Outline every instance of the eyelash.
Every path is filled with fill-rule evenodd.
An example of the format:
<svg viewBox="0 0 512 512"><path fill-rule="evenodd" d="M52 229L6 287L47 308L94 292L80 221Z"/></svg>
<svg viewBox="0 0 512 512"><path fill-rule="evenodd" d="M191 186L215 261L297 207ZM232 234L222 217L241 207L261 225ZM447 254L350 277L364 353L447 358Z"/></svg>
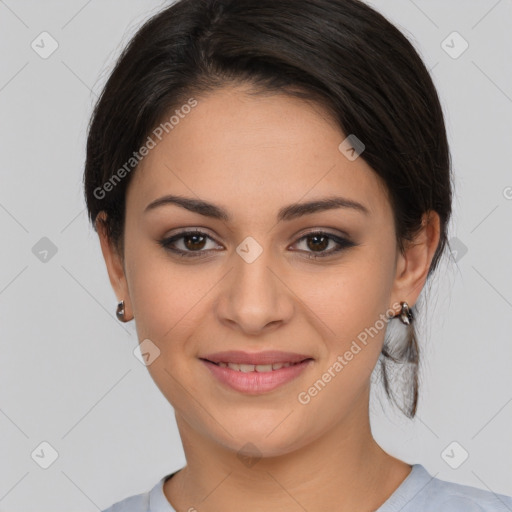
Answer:
<svg viewBox="0 0 512 512"><path fill-rule="evenodd" d="M164 249L182 257L189 258L193 258L200 257L212 250L185 251L171 247L172 244L179 240L188 236L198 235L214 241L210 236L203 232L198 230L191 231L185 231L164 239L158 241L159 245L163 247ZM323 231L314 231L306 234L299 238L296 243L300 242L314 236L320 236L325 237L337 243L339 247L334 250L315 254L310 252L306 257L309 259L318 259L330 256L343 250L358 245L353 242L345 238Z"/></svg>

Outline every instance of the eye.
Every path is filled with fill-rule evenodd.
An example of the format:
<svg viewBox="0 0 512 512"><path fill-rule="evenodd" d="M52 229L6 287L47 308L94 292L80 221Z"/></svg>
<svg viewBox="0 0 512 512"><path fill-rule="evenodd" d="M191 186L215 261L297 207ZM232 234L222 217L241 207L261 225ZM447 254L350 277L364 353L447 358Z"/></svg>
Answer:
<svg viewBox="0 0 512 512"><path fill-rule="evenodd" d="M158 243L167 250L184 257L194 257L203 256L205 252L207 252L214 249L205 249L205 247L207 240L214 241L210 236L203 232L198 230L191 231L185 231L159 241ZM177 248L176 245L181 245L182 248Z"/></svg>
<svg viewBox="0 0 512 512"><path fill-rule="evenodd" d="M314 231L307 234L299 239L297 243L305 242L306 250L308 258L315 259L329 256L342 250L356 245L355 243L347 239L334 234L322 231ZM330 250L326 251L330 244L335 246Z"/></svg>
<svg viewBox="0 0 512 512"><path fill-rule="evenodd" d="M207 253L218 249L214 248L207 249L208 240L217 243L207 233L197 230L184 231L158 241L159 245L168 251L182 257L199 257L203 256ZM294 245L300 244L305 242L306 249L301 249L298 251L307 253L307 258L315 259L329 256L342 250L357 245L348 239L323 231L313 231L301 237ZM330 250L326 250L331 244L335 246Z"/></svg>

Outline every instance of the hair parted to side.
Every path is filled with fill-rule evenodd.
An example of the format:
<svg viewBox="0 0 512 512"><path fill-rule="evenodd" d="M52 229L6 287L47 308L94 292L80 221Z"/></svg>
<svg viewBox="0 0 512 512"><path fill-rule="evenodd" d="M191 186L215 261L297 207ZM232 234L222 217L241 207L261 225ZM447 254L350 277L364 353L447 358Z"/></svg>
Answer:
<svg viewBox="0 0 512 512"><path fill-rule="evenodd" d="M254 93L283 93L315 102L325 107L344 134L354 134L366 145L362 157L381 179L393 210L397 247L403 252L407 244L421 228L423 214L433 210L439 214L442 233L427 276L436 268L447 243L447 226L451 215L452 195L451 163L442 109L434 84L422 60L406 37L382 15L360 0L179 0L144 23L122 52L96 104L89 127L84 178L85 195L89 218L93 225L100 210L107 214L104 226L114 247L123 255L126 190L137 165L106 192L104 186L130 159L156 127L182 105L228 84L247 84ZM419 351L413 323L408 329L407 339L395 347L386 340L380 359L384 387L389 398L409 417L415 416L418 399L418 373ZM388 363L399 362L403 358L410 374L405 401L399 405L389 386Z"/></svg>

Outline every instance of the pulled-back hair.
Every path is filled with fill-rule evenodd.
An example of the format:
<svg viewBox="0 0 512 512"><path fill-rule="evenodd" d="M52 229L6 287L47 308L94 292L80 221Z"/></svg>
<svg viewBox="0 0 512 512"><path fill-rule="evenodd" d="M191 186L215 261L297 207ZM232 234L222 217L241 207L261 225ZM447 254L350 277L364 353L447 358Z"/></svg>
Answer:
<svg viewBox="0 0 512 512"><path fill-rule="evenodd" d="M434 84L422 60L408 39L379 13L359 0L180 0L145 22L121 54L96 104L89 128L84 178L85 194L89 217L93 225L100 210L108 214L104 224L111 242L123 254L126 191L138 162L133 156L145 143L153 130L189 101L229 84L251 85L254 94L274 92L312 100L325 107L344 134L355 134L366 146L361 156L383 181L393 211L397 246L402 253L407 244L422 227L422 215L430 211L438 212L440 219L440 240L427 275L436 268L447 243L447 226L451 212L452 192L450 156L442 110ZM405 356L413 369L407 384L408 397L400 408L411 418L416 412L418 393L418 350L413 326L403 347L395 347L386 340L381 356L385 389L393 400L385 365Z"/></svg>

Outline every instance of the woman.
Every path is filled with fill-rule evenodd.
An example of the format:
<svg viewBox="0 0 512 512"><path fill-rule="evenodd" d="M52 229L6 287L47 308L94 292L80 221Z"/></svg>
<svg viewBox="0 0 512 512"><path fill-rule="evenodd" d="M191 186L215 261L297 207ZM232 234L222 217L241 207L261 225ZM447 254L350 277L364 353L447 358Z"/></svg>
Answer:
<svg viewBox="0 0 512 512"><path fill-rule="evenodd" d="M141 351L152 378L173 407L187 461L186 467L161 479L148 493L132 496L110 507L108 511L287 511L425 511L512 510L512 498L432 478L421 464L410 465L386 453L372 437L368 409L372 373L379 368L387 394L411 418L417 410L419 350L415 330L415 303L446 248L452 196L449 153L442 110L428 71L408 40L380 14L358 0L181 0L147 21L124 50L95 108L89 131L84 181L89 217L97 230L112 286L119 299L116 316L123 322L135 319ZM406 382L402 400L391 377L390 369ZM401 336L389 340L386 333L389 322L402 326Z"/></svg>

